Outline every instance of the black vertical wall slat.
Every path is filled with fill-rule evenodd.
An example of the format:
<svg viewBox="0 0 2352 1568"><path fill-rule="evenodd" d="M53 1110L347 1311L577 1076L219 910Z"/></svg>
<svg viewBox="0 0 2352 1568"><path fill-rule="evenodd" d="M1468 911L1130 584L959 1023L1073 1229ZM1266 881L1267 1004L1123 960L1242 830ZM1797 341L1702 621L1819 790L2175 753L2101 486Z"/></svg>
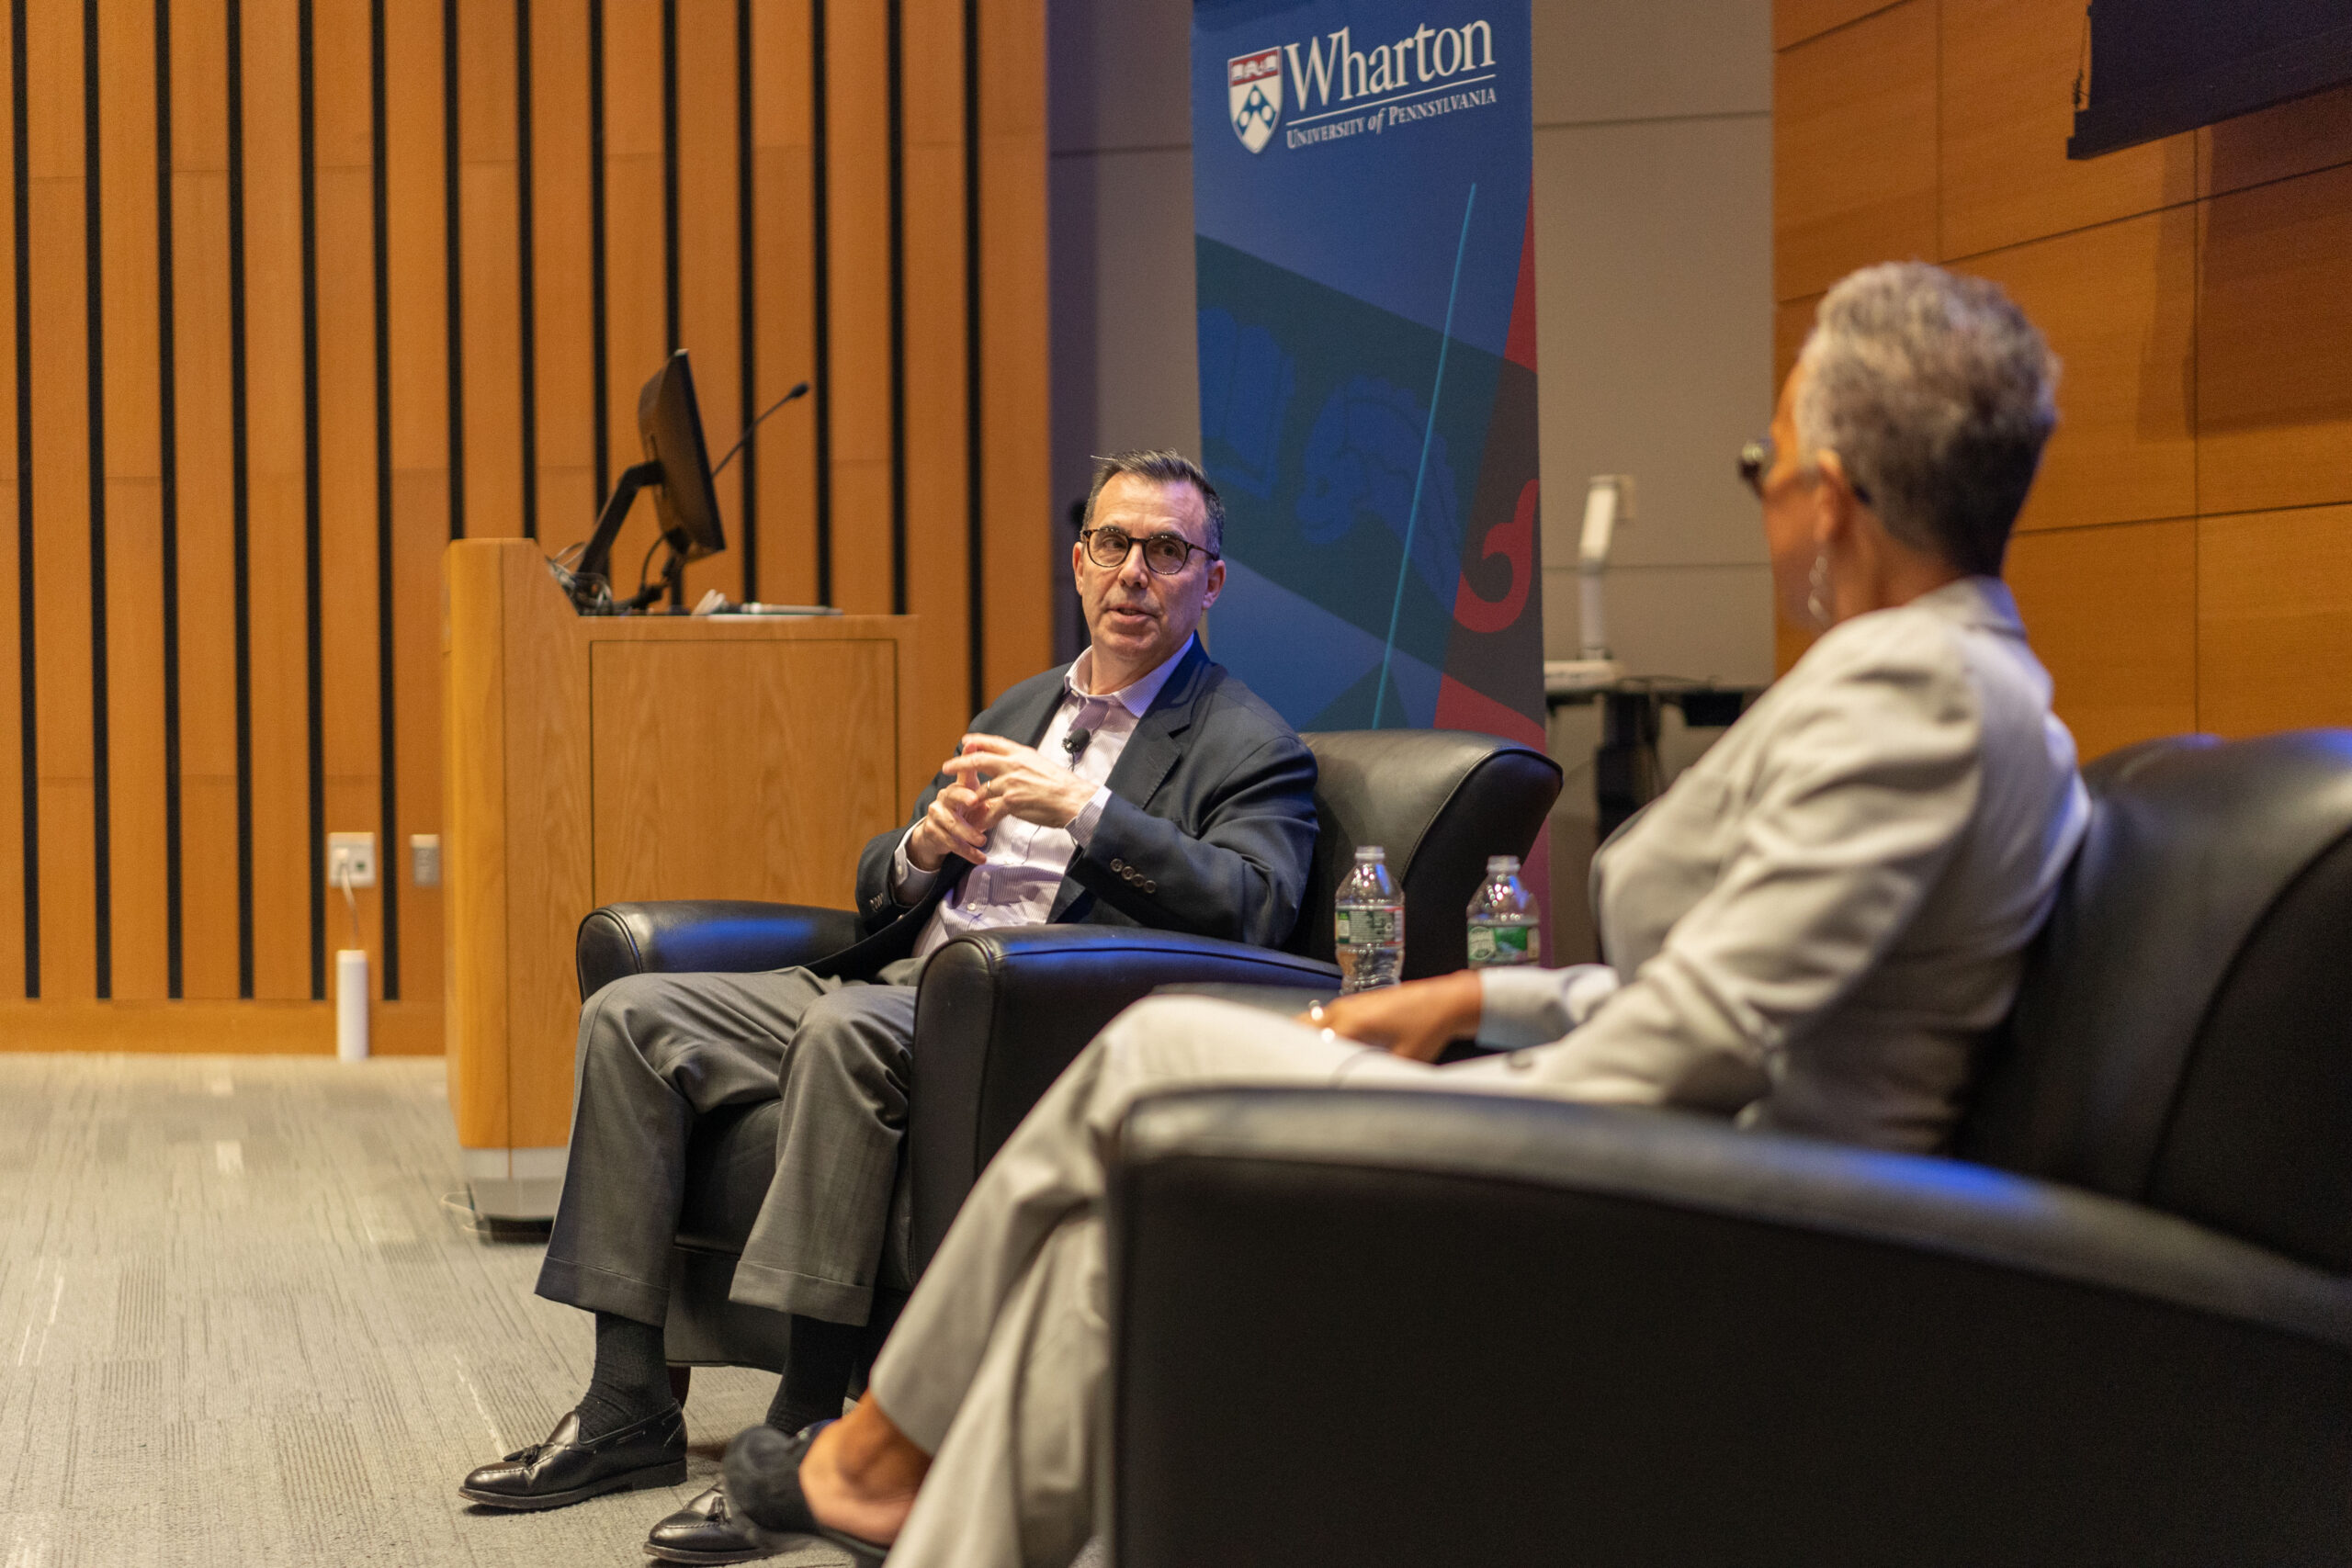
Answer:
<svg viewBox="0 0 2352 1568"><path fill-rule="evenodd" d="M83 50L86 364L92 680L92 736L95 996L102 999L111 997L111 874L107 570L107 473L105 431L101 118L97 0L85 0Z"/></svg>
<svg viewBox="0 0 2352 1568"><path fill-rule="evenodd" d="M175 1000L184 995L184 898L180 711L175 272L173 182L174 168L170 0L155 0L154 26L157 142L157 295L158 335L160 600L163 665L164 773L165 849L166 994Z"/></svg>
<svg viewBox="0 0 2352 1568"><path fill-rule="evenodd" d="M320 364L317 233L314 0L300 0L298 8L298 112L303 380L306 762L310 872L310 993L314 1000L325 999L327 869L324 789L322 582L322 523L321 484Z"/></svg>
<svg viewBox="0 0 2352 1568"><path fill-rule="evenodd" d="M464 437L460 108L458 0L443 0L443 56L447 334L449 514L449 535L453 540L465 536Z"/></svg>
<svg viewBox="0 0 2352 1568"><path fill-rule="evenodd" d="M383 850L379 871L383 999L398 1000L401 994L400 896L401 859L399 855L396 682L395 679L393 501L390 374L387 119L388 112L385 48L385 0L370 0L370 86L375 471L379 781L379 818Z"/></svg>
<svg viewBox="0 0 2352 1568"><path fill-rule="evenodd" d="M832 603L832 454L830 374L831 370L828 81L826 27L827 0L810 0L811 37L812 278L815 384L813 394L816 434L815 491L816 604L830 606Z"/></svg>
<svg viewBox="0 0 2352 1568"><path fill-rule="evenodd" d="M757 398L755 310L755 227L752 67L752 12L750 0L737 0L735 19L739 322L739 403L748 420L759 407ZM754 443L747 442L742 450L741 502L737 528L741 570L741 598L747 602L758 602L758 468Z"/></svg>
<svg viewBox="0 0 2352 1568"><path fill-rule="evenodd" d="M19 687L24 886L25 984L28 999L40 997L40 826L36 625L31 339L27 0L13 0L11 14L13 126L12 193L15 241L14 275L18 558Z"/></svg>
<svg viewBox="0 0 2352 1568"><path fill-rule="evenodd" d="M609 372L607 362L606 273L606 192L605 153L605 0L590 0L588 13L590 235L593 432L594 467L597 506L601 510L610 493Z"/></svg>
<svg viewBox="0 0 2352 1568"><path fill-rule="evenodd" d="M888 267L888 305L890 353L891 614L908 614L908 543L906 483L907 353L905 321L906 266L905 243L902 0L887 0L888 185L889 263Z"/></svg>
<svg viewBox="0 0 2352 1568"><path fill-rule="evenodd" d="M975 714L986 706L985 652L985 547L982 440L983 436L982 294L979 80L978 61L980 38L978 0L964 0L962 24L966 371L967 666L969 707Z"/></svg>
<svg viewBox="0 0 2352 1568"><path fill-rule="evenodd" d="M254 994L254 869L249 526L250 476L247 385L242 36L242 0L227 0L227 67L230 314L231 318L232 509L239 964L239 997L249 1000Z"/></svg>
<svg viewBox="0 0 2352 1568"><path fill-rule="evenodd" d="M524 536L537 539L538 494L536 354L536 308L532 39L530 0L516 0L519 351L522 522Z"/></svg>
<svg viewBox="0 0 2352 1568"><path fill-rule="evenodd" d="M675 353L681 346L681 266L679 239L678 117L678 66L676 0L663 0L662 13L662 143L665 354Z"/></svg>

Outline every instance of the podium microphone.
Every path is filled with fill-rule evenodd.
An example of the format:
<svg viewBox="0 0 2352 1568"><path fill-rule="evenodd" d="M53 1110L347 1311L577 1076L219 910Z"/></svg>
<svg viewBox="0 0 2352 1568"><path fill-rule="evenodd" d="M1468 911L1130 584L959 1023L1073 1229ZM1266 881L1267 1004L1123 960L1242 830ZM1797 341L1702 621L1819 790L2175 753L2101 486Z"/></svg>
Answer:
<svg viewBox="0 0 2352 1568"><path fill-rule="evenodd" d="M760 423L786 405L808 393L811 389L810 382L802 380L748 424L735 444L711 470L711 475L714 479L743 447Z"/></svg>

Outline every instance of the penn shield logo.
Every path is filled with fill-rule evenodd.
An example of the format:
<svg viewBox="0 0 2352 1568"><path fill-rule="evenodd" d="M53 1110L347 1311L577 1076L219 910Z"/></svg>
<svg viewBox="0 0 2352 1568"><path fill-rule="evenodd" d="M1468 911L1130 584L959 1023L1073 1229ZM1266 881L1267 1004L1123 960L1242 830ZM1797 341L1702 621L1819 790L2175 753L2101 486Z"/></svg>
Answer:
<svg viewBox="0 0 2352 1568"><path fill-rule="evenodd" d="M1261 152L1271 141L1282 117L1283 96L1282 51L1278 46L1228 60L1228 99L1231 124L1238 138L1250 153Z"/></svg>

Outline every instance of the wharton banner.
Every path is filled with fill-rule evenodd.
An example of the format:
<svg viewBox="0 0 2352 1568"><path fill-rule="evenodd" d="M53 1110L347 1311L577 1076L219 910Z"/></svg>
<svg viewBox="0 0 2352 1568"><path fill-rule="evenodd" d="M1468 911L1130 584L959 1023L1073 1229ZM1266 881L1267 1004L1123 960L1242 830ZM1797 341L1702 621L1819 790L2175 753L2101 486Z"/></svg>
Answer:
<svg viewBox="0 0 2352 1568"><path fill-rule="evenodd" d="M1528 0L1195 0L1191 45L1203 456L1227 502L1227 586L1209 622L1215 654L1301 729L1430 727L1479 730L1544 746Z"/></svg>

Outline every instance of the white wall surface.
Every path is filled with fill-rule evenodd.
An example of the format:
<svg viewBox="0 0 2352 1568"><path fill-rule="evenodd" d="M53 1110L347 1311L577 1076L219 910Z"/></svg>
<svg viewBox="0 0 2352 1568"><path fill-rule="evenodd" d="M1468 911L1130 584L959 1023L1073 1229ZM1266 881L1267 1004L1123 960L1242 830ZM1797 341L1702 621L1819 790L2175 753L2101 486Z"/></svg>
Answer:
<svg viewBox="0 0 2352 1568"><path fill-rule="evenodd" d="M1768 424L1770 407L1770 0L1534 0L1534 167L1546 644L1551 658L1573 657L1579 644L1573 554L1587 479L1628 471L1638 479L1638 519L1621 532L1607 594L1611 644L1634 671L1763 683L1773 672L1769 581L1756 503L1733 475L1738 446ZM1091 453L1146 445L1199 451L1187 81L1189 0L1050 0L1054 483L1063 504L1083 495ZM1590 751L1598 731L1593 710L1567 708L1553 722L1553 750L1570 774L1554 825L1556 951L1576 957L1590 942L1580 894L1592 836ZM1670 721L1668 770L1704 746Z"/></svg>

